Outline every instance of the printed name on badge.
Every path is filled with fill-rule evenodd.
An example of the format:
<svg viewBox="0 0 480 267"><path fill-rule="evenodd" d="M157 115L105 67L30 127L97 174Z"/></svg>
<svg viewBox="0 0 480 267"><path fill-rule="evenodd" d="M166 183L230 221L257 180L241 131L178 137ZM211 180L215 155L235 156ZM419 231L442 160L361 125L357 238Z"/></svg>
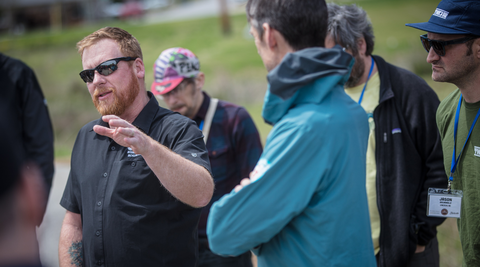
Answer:
<svg viewBox="0 0 480 267"><path fill-rule="evenodd" d="M463 193L461 190L453 190L434 188L429 188L427 206L427 216L434 217L443 217L460 218L461 214L461 204Z"/></svg>

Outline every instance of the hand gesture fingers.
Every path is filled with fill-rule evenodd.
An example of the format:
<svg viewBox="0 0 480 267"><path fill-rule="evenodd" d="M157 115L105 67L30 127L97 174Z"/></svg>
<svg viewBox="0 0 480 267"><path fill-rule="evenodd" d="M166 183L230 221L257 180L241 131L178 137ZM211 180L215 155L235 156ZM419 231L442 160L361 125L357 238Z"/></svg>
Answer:
<svg viewBox="0 0 480 267"><path fill-rule="evenodd" d="M250 184L251 184L251 182L249 178L245 178L241 180L240 184L235 187L234 190L236 192L240 191L242 189L246 186Z"/></svg>
<svg viewBox="0 0 480 267"><path fill-rule="evenodd" d="M131 124L124 120L116 116L112 115L108 115L101 117L105 122L109 123L109 128L98 125L94 125L93 129L96 133L101 135L106 136L114 140L118 144L125 147L130 147L136 154L142 154L138 152L140 151L139 146L143 147L145 136L141 131Z"/></svg>
<svg viewBox="0 0 480 267"><path fill-rule="evenodd" d="M106 115L102 117L102 119L103 121L108 123L110 127L110 128L123 127L127 128L130 127L134 127L134 126L125 120L122 119L117 116L113 115Z"/></svg>

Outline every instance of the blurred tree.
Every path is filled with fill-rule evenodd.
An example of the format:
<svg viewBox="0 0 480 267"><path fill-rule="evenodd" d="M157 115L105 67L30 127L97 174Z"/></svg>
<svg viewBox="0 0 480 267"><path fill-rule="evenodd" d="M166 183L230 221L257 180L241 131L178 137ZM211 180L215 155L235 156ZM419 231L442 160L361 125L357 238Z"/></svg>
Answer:
<svg viewBox="0 0 480 267"><path fill-rule="evenodd" d="M222 32L224 35L228 35L231 33L230 18L229 19L228 9L227 5L226 0L219 0L220 8L220 20Z"/></svg>
<svg viewBox="0 0 480 267"><path fill-rule="evenodd" d="M60 31L62 28L62 3L58 0L56 0L50 7L50 22L51 30L54 31Z"/></svg>

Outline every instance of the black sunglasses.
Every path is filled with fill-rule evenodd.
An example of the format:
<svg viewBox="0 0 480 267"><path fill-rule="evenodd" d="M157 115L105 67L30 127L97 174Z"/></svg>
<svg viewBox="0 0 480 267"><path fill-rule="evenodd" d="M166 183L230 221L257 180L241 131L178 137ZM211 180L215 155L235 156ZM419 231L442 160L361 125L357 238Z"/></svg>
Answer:
<svg viewBox="0 0 480 267"><path fill-rule="evenodd" d="M108 60L91 69L87 69L80 72L79 74L82 79L85 83L89 82L93 82L95 71L104 76L107 76L111 74L116 70L118 69L117 65L119 61L131 61L136 59L138 57L118 57L120 58L116 58Z"/></svg>
<svg viewBox="0 0 480 267"><path fill-rule="evenodd" d="M461 44L480 37L476 36L469 36L461 38L448 41L444 41L430 40L427 36L427 34L425 34L420 36L421 41L424 48L427 52L429 52L431 47L432 47L435 53L440 56L445 56L445 46L455 44Z"/></svg>

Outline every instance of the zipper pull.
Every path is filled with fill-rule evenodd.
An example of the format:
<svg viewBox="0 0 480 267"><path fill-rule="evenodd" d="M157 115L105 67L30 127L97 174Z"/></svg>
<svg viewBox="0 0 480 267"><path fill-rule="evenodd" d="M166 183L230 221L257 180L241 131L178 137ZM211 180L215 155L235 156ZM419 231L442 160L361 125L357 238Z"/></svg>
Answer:
<svg viewBox="0 0 480 267"><path fill-rule="evenodd" d="M385 131L384 136L384 143L387 143L387 134Z"/></svg>

